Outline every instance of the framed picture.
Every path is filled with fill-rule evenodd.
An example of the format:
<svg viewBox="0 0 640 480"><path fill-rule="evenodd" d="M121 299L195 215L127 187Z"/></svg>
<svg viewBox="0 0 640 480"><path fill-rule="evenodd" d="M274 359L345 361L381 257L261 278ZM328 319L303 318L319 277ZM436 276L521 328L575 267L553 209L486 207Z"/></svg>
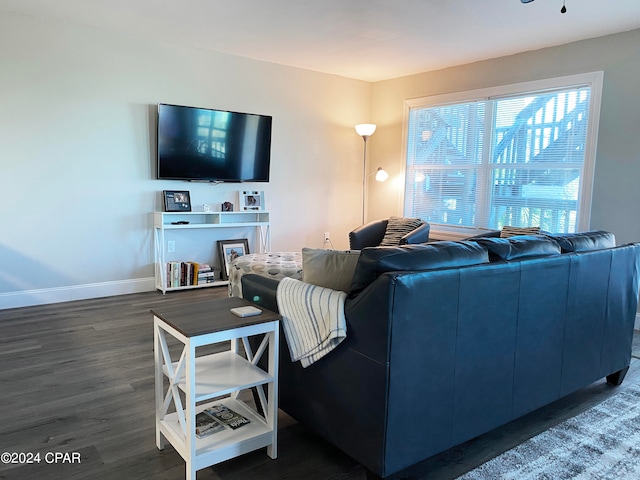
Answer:
<svg viewBox="0 0 640 480"><path fill-rule="evenodd" d="M248 239L237 239L235 240L221 240L217 242L218 246L221 264L221 272L223 280L228 280L229 276L229 268L232 261L237 257L249 254Z"/></svg>
<svg viewBox="0 0 640 480"><path fill-rule="evenodd" d="M165 212L191 212L190 191L175 191L163 190Z"/></svg>
<svg viewBox="0 0 640 480"><path fill-rule="evenodd" d="M240 191L240 211L260 211L264 210L264 192L260 191Z"/></svg>

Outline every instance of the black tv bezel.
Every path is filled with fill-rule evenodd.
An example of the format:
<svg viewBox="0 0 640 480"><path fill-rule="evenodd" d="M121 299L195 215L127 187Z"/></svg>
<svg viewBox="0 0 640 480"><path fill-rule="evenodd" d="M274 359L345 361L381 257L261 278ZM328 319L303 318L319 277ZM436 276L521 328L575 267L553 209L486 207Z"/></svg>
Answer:
<svg viewBox="0 0 640 480"><path fill-rule="evenodd" d="M267 183L270 181L271 159L271 149L273 125L273 116L264 114L212 108L206 107L199 107L159 102L156 105L156 160L155 164L156 170L156 180L172 180L193 182L216 183ZM161 106L175 107L198 110L204 110L229 113L237 115L247 115L260 117L269 119L269 139L268 150L269 154L267 171L267 175L266 179L231 179L209 178L171 177L168 176L160 177L160 151L159 147L160 111Z"/></svg>

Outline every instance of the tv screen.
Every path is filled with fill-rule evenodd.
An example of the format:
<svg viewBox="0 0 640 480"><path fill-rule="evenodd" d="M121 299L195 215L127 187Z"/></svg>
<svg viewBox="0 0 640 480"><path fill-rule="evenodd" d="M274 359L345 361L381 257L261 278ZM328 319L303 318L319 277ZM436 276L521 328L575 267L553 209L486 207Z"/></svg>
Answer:
<svg viewBox="0 0 640 480"><path fill-rule="evenodd" d="M269 182L272 116L163 104L158 104L157 135L157 178L196 181L245 182Z"/></svg>

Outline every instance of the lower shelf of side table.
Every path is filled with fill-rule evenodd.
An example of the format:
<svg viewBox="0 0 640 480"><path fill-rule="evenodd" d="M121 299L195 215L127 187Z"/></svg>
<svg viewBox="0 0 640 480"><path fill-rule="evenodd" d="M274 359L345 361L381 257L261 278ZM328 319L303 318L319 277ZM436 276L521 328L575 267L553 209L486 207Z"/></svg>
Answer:
<svg viewBox="0 0 640 480"><path fill-rule="evenodd" d="M197 413L213 405L221 403L249 419L250 423L233 430L229 429L215 433L203 438L196 438L196 456L193 463L196 470L215 464L272 444L273 440L273 431L256 413L241 401L229 397L218 401L196 406ZM164 419L160 421L160 431L186 461L189 456L185 438L178 420L178 416L175 412L166 415Z"/></svg>

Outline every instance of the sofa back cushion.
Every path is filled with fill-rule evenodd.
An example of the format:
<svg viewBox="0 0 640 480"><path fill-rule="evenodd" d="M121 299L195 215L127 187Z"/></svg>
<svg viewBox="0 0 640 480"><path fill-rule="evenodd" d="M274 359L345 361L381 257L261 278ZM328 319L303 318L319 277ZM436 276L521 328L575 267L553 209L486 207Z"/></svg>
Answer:
<svg viewBox="0 0 640 480"><path fill-rule="evenodd" d="M386 272L397 271L415 271L428 270L451 267L458 267L485 263L489 262L487 249L475 242L465 242L442 241L427 244L407 245L392 247L375 247L363 249L358 260L351 287L351 293L358 293L374 281L380 275Z"/></svg>
<svg viewBox="0 0 640 480"><path fill-rule="evenodd" d="M563 253L590 251L615 247L616 245L615 234L603 231L589 231L589 232L558 234L547 234L548 237L551 238L559 244Z"/></svg>
<svg viewBox="0 0 640 480"><path fill-rule="evenodd" d="M507 238L480 238L473 240L483 246L489 251L489 255L492 261L498 260L511 261L521 260L526 258L543 256L556 255L561 253L560 246L552 239L548 237L539 235L533 235L529 236L514 236Z"/></svg>

